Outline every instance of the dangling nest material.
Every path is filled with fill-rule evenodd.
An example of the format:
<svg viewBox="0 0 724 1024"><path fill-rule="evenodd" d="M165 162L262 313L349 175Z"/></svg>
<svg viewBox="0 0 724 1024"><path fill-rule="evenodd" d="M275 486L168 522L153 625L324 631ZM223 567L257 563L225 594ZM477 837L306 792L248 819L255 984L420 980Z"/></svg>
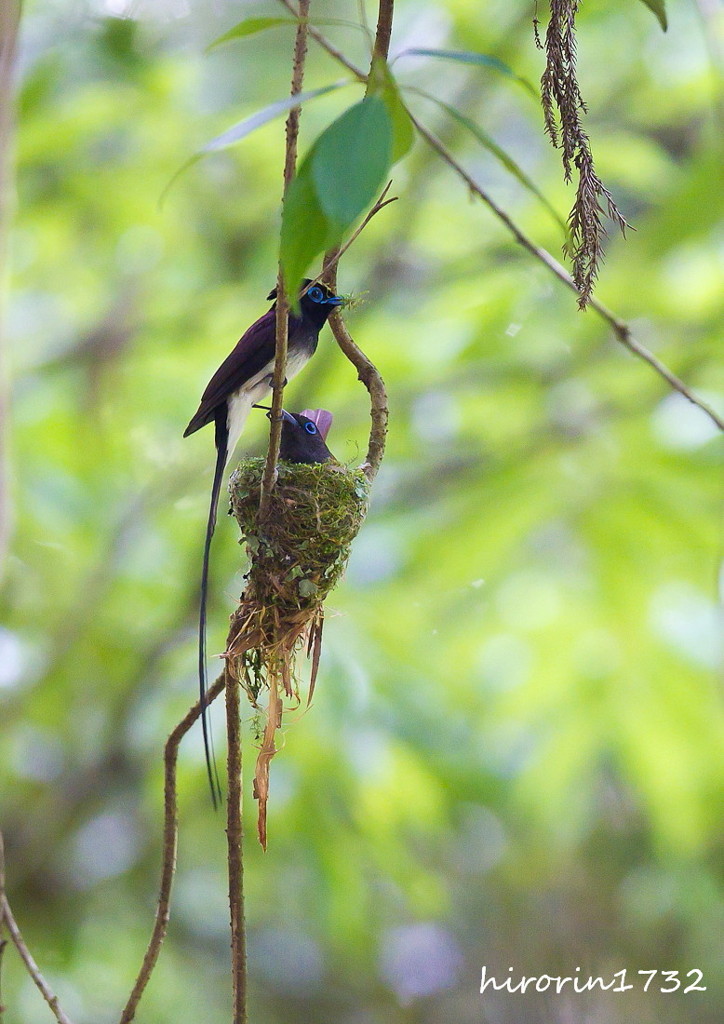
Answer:
<svg viewBox="0 0 724 1024"><path fill-rule="evenodd" d="M348 560L351 544L358 532L367 510L367 482L362 470L351 470L334 463L306 465L280 462L267 516L259 522L260 485L265 463L263 458L244 459L231 477L230 486L232 510L240 526L250 562L246 586L232 620L229 645L226 654L231 672L242 683L253 706L258 709L260 692L268 688L269 700L254 779L254 794L259 802L258 830L261 844L266 849L266 812L269 784L269 763L276 752L275 733L281 725L284 695L297 707L300 702L296 657L304 645L312 662L308 701L313 693L321 649L324 600L340 578Z"/></svg>

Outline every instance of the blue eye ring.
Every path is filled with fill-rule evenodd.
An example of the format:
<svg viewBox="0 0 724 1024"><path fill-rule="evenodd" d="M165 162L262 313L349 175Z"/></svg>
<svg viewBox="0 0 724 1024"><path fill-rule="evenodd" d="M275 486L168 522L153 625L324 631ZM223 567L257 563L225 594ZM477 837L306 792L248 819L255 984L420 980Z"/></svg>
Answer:
<svg viewBox="0 0 724 1024"><path fill-rule="evenodd" d="M317 432L317 428L315 424L311 421L307 421L304 425L304 429L311 435L318 433Z"/></svg>
<svg viewBox="0 0 724 1024"><path fill-rule="evenodd" d="M317 303L322 303L326 302L324 293L320 287L314 286L307 293L310 300Z"/></svg>

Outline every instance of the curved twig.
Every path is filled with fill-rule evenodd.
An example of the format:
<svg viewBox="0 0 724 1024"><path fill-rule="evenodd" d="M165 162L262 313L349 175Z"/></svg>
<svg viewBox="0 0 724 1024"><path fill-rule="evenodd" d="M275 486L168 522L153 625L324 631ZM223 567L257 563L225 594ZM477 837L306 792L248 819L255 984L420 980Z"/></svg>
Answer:
<svg viewBox="0 0 724 1024"><path fill-rule="evenodd" d="M367 388L370 398L370 407L371 424L367 454L361 467L369 483L374 480L384 455L388 418L387 394L384 382L377 368L353 340L340 314L335 311L329 318L329 323L336 341L342 351L358 371L358 378ZM323 277L325 284L332 289L336 290L336 266L338 255L336 250L331 250L325 255Z"/></svg>
<svg viewBox="0 0 724 1024"><path fill-rule="evenodd" d="M169 736L164 749L164 811L162 872L154 928L141 967L126 1005L120 1019L120 1024L129 1024L133 1019L139 1002L156 964L168 925L170 909L170 898L176 863L178 820L176 773L179 746L183 738L201 715L200 702L196 702ZM218 696L224 687L225 677L223 672L208 690L205 703L208 707Z"/></svg>

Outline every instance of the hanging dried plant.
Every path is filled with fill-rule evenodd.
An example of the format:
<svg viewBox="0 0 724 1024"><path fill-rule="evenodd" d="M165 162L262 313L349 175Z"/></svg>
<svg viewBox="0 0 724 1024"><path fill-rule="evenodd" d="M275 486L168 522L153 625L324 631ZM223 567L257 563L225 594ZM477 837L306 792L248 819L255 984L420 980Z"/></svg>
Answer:
<svg viewBox="0 0 724 1024"><path fill-rule="evenodd" d="M604 257L603 241L607 233L603 220L604 212L625 233L628 224L616 205L611 194L596 173L588 135L583 128L582 115L588 112L577 81L575 20L580 0L550 0L550 17L545 38L546 67L541 80L541 96L545 122L545 130L554 146L561 149L565 180L571 182L574 165L578 172L578 185L576 199L568 219L571 234L563 252L572 260L574 281L579 292L579 308L585 308L589 300ZM536 24L536 41L541 45Z"/></svg>

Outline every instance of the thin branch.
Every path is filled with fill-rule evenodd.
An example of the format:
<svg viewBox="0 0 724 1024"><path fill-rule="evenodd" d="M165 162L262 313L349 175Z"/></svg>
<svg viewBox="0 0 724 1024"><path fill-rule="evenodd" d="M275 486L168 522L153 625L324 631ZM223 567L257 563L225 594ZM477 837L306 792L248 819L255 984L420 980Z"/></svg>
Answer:
<svg viewBox="0 0 724 1024"><path fill-rule="evenodd" d="M59 1004L58 998L53 992L43 977L35 961L25 943L13 915L7 899L4 895L0 898L0 912L11 939L17 950L30 976L42 995L59 1024L72 1024L71 1020L65 1013Z"/></svg>
<svg viewBox="0 0 724 1024"><path fill-rule="evenodd" d="M276 302L276 335L272 401L271 405L269 446L260 491L260 518L267 514L272 489L276 479L281 438L283 401L288 341L289 302L286 294L282 267L280 261L277 277ZM307 49L308 19L310 0L300 0L298 16L300 20L296 31L291 88L291 96L301 93ZM297 144L301 107L292 107L286 120L286 144L282 202L284 202L296 170Z"/></svg>
<svg viewBox="0 0 724 1024"><path fill-rule="evenodd" d="M344 245L337 249L330 251L330 258L325 262L323 271L310 284L306 290L318 281L322 281L328 274L332 267L336 267L342 257L349 249L375 215L385 207L398 200L397 196L386 198L393 181L389 181L378 199L363 220Z"/></svg>
<svg viewBox="0 0 724 1024"><path fill-rule="evenodd" d="M380 0L378 12L378 16L372 60L382 60L386 61L388 57L392 28L394 12L394 0Z"/></svg>
<svg viewBox="0 0 724 1024"><path fill-rule="evenodd" d="M23 938L14 917L5 893L4 854L4 846L2 834L0 831L0 923L4 923L11 940L16 948L25 966L27 971L55 1017L58 1024L73 1024L60 1006L58 999L43 977Z"/></svg>
<svg viewBox="0 0 724 1024"><path fill-rule="evenodd" d="M164 811L162 872L154 928L139 972L120 1020L120 1024L129 1024L134 1018L138 1004L154 969L167 931L170 909L170 898L176 863L178 823L177 789L176 780L178 752L181 741L202 714L199 701L188 712L171 733L166 743L164 753ZM215 700L224 688L225 676L223 672L208 690L205 703L207 707Z"/></svg>
<svg viewBox="0 0 724 1024"><path fill-rule="evenodd" d="M228 747L227 756L228 793L227 800L227 833L229 896L232 958L233 1006L233 1024L247 1024L246 995L247 989L246 937L245 926L243 877L242 750L241 737L240 684L231 671L227 660L224 674L225 685Z"/></svg>
<svg viewBox="0 0 724 1024"><path fill-rule="evenodd" d="M520 244L535 258L544 264L557 278L578 295L578 289L568 272L548 251L532 242L509 216L479 185L454 158L443 144L410 113L412 122L421 136L466 184L472 193L485 202L493 213L508 229ZM647 349L633 337L629 326L593 296L588 303L611 327L617 340L636 356L645 362L675 390L706 414L719 429L724 430L724 419L694 392ZM337 51L320 32L309 33L331 56L337 58ZM360 69L344 60L344 66L363 82L368 78ZM333 328L339 316L332 316L329 321Z"/></svg>
<svg viewBox="0 0 724 1024"><path fill-rule="evenodd" d="M546 266L565 285L578 294L578 289L573 279L561 264L546 250L532 242L505 211L494 201L454 158L440 140L426 129L412 114L411 119L421 136L462 179L472 193L485 202L498 219L502 221L520 244L532 255ZM724 419L639 342L633 337L630 327L622 320L617 317L603 304L592 296L588 303L612 328L618 341L650 366L675 390L704 412L720 429L724 431Z"/></svg>

